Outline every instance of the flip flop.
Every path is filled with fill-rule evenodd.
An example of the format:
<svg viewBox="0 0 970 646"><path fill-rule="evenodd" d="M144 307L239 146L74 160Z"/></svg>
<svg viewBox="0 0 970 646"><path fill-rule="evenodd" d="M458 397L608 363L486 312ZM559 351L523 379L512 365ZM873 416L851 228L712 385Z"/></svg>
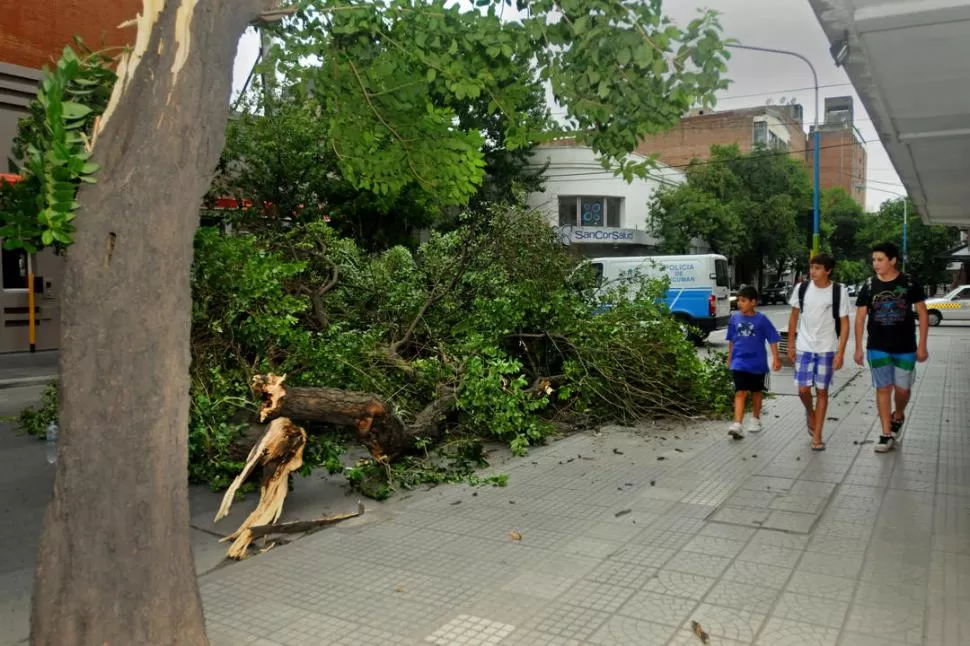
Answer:
<svg viewBox="0 0 970 646"><path fill-rule="evenodd" d="M811 450L817 452L825 451L826 450L826 446L823 442L822 444L818 446L814 446L814 444L811 448Z"/></svg>

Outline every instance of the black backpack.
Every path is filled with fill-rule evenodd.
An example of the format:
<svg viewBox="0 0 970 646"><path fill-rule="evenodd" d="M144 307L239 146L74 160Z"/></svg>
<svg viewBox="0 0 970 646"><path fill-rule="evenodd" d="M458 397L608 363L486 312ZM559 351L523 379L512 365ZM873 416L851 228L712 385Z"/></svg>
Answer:
<svg viewBox="0 0 970 646"><path fill-rule="evenodd" d="M841 322L839 314L842 291L842 284L833 281L832 310L836 335L839 339L841 335ZM800 315L804 310L804 302L808 287L811 281L803 281L798 288L798 298Z"/></svg>

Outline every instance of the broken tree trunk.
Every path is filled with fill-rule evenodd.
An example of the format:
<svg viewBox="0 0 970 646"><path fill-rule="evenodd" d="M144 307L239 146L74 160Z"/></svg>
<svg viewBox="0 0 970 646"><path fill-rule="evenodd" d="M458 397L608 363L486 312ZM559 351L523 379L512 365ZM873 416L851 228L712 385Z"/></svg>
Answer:
<svg viewBox="0 0 970 646"><path fill-rule="evenodd" d="M259 411L260 421L282 417L308 422L318 422L335 426L354 428L360 441L379 462L393 461L414 448L415 437L438 439L443 435L445 417L454 399L446 396L435 401L419 414L412 425L405 425L383 400L374 394L324 387L291 387L285 384L286 377L271 374L253 376L252 391L262 402Z"/></svg>
<svg viewBox="0 0 970 646"><path fill-rule="evenodd" d="M255 538L278 531L300 531L337 522L363 513L362 505L357 513L279 526L274 525L280 514L287 494L289 474L300 467L307 436L304 429L293 424L290 418L355 428L361 442L367 446L374 458L385 463L413 448L417 437L438 440L443 435L448 414L457 395L453 388L439 387L439 397L418 414L413 424L405 426L381 399L372 394L329 388L290 388L285 385L285 376L269 375L254 376L252 383L253 392L261 399L260 420L273 418L263 435L249 452L243 469L226 492L215 521L227 516L236 492L260 464L264 468L259 504L235 533L221 540L234 540L227 557L238 560L248 556L248 547ZM251 443L256 426L251 425L239 441ZM239 446L234 444L230 452L239 451Z"/></svg>
<svg viewBox="0 0 970 646"><path fill-rule="evenodd" d="M278 521L288 490L289 475L303 464L302 456L307 439L305 431L286 418L276 418L268 427L264 435L251 451L245 466L226 492L215 518L216 523L228 514L236 492L257 465L263 466L263 473L259 504L234 533L222 539L222 541L234 540L228 552L228 558L239 560L248 556L248 547L254 538L251 527L270 525Z"/></svg>

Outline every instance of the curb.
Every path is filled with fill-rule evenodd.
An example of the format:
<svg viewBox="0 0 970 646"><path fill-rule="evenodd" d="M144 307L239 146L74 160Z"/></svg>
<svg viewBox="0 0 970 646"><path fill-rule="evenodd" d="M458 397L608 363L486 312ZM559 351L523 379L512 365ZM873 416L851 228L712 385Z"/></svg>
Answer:
<svg viewBox="0 0 970 646"><path fill-rule="evenodd" d="M25 377L9 379L0 379L0 390L39 385L45 385L51 382L59 380L59 375L53 375L32 377Z"/></svg>

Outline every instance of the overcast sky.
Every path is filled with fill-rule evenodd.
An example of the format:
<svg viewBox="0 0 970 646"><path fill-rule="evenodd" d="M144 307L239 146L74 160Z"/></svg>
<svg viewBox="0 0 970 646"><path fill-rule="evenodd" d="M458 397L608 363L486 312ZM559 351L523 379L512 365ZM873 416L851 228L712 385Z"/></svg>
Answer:
<svg viewBox="0 0 970 646"><path fill-rule="evenodd" d="M829 52L829 44L807 0L706 0L664 0L664 11L679 24L686 24L703 6L720 12L724 36L736 39L743 44L796 51L812 61L818 74L820 87L820 104L824 106L824 97L850 95L854 98L855 124L865 140L868 153L867 207L872 210L904 190L862 104L843 70L836 68ZM721 94L717 109L729 109L761 105L770 99L776 102L794 97L803 105L806 125L814 122L814 97L811 72L805 63L792 57L733 49L727 76L733 81L729 89ZM236 89L243 85L259 50L258 38L252 30L242 38L234 72Z"/></svg>

